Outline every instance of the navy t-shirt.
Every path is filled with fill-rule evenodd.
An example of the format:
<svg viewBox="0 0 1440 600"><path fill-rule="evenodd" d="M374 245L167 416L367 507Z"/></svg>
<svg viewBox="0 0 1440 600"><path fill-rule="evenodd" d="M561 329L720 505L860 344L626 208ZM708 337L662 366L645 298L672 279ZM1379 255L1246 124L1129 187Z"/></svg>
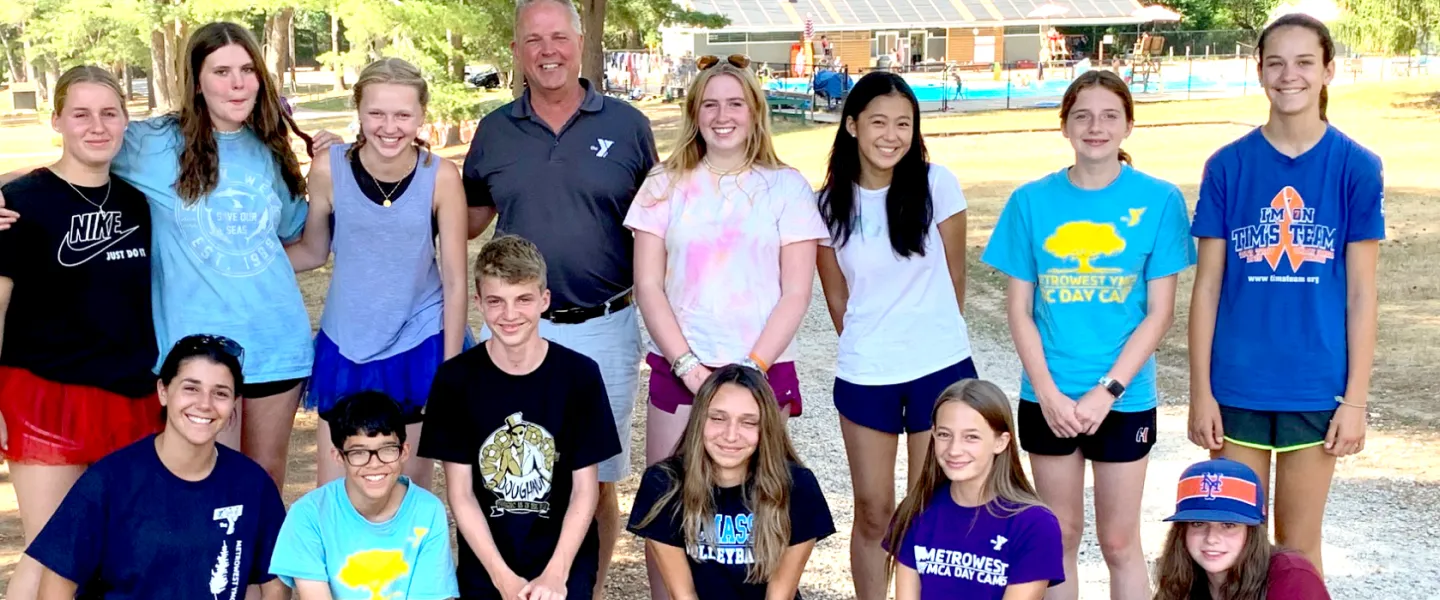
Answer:
<svg viewBox="0 0 1440 600"><path fill-rule="evenodd" d="M698 597L702 600L763 600L766 596L766 583L746 583L748 568L754 563L752 531L754 514L745 501L745 486L713 489L716 511L712 527L704 527L698 536L701 541L698 547L688 548L683 527L683 517L678 509L679 495L672 499L655 520L643 527L638 526L669 487L672 480L665 466L680 473L679 460L672 458L666 462L649 467L645 472L631 512L629 530L639 536L665 545L687 549L688 562ZM789 546L820 540L836 532L832 516L820 485L812 472L803 466L790 464L792 482L789 515L791 526ZM802 598L797 590L795 599Z"/></svg>
<svg viewBox="0 0 1440 600"><path fill-rule="evenodd" d="M276 486L261 466L239 453L220 445L214 469L204 480L192 482L178 478L161 463L155 447L155 436L149 436L94 463L78 480L26 553L49 569L80 586L79 597L112 600L197 600L244 600L247 586L270 581L270 558L286 511Z"/></svg>
<svg viewBox="0 0 1440 600"><path fill-rule="evenodd" d="M1227 250L1211 356L1211 383L1215 399L1222 405L1252 410L1281 411L1318 411L1336 408L1335 398L1344 394L1348 376L1346 244L1385 238L1381 159L1331 126L1315 146L1294 159L1275 150L1258 128L1216 152L1206 163L1192 230L1195 237L1225 239Z"/></svg>
<svg viewBox="0 0 1440 600"><path fill-rule="evenodd" d="M483 344L444 362L435 374L418 454L425 458L472 466L473 490L499 552L512 572L528 580L539 576L549 563L560 537L573 488L573 472L599 463L620 453L620 443L598 365L586 356L552 342L542 363L529 374L512 375L497 368ZM499 594L472 548L461 536L456 574L463 598L499 598ZM571 567L568 584L571 589L592 587L598 566L598 531L593 520Z"/></svg>

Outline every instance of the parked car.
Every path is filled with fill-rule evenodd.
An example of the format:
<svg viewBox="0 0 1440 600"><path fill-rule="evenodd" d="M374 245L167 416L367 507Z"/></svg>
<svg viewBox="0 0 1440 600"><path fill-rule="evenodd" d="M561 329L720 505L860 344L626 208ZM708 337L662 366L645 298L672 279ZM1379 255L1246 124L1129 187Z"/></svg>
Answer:
<svg viewBox="0 0 1440 600"><path fill-rule="evenodd" d="M497 70L492 67L466 67L466 82L473 87L488 89L495 89L501 86L500 76Z"/></svg>

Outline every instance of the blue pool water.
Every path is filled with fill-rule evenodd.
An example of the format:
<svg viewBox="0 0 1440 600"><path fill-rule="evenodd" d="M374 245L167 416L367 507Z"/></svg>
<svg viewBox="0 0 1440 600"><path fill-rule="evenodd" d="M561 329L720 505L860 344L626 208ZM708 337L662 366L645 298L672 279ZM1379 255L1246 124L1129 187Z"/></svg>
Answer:
<svg viewBox="0 0 1440 600"><path fill-rule="evenodd" d="M961 93L957 96L955 83L929 80L909 80L919 102L941 102L947 100L987 100L1011 98L1016 99L1061 98L1070 83L1070 79L1049 79L1041 81L1028 80L1023 83L1019 78L1008 81L1000 81L973 79L965 80ZM1247 80L1230 80L1191 75L1163 80L1153 76L1148 87L1133 83L1132 88L1133 93L1222 92L1241 89L1247 86L1254 87L1254 83ZM793 78L768 81L766 86L768 90L799 93L810 93L810 83L808 79Z"/></svg>

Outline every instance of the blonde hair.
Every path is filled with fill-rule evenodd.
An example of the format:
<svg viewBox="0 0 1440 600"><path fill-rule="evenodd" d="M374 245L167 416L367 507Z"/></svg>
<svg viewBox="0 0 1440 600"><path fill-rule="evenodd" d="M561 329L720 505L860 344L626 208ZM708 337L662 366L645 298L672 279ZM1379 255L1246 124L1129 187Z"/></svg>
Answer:
<svg viewBox="0 0 1440 600"><path fill-rule="evenodd" d="M91 65L81 65L70 68L59 77L55 85L54 98L54 112L59 113L63 110L70 89L74 84L89 83L102 85L111 89L120 101L119 105L122 113L128 117L128 110L125 103L125 95L117 79L108 71L100 67Z"/></svg>
<svg viewBox="0 0 1440 600"><path fill-rule="evenodd" d="M481 285L482 278L489 277L497 278L509 284L517 284L537 282L543 291L547 286L547 268L546 263L538 248L532 242L515 235L505 235L495 238L485 244L479 252L474 269L474 276L477 292Z"/></svg>
<svg viewBox="0 0 1440 600"><path fill-rule="evenodd" d="M672 182L680 175L700 167L706 152L705 143L701 135L698 121L700 109L706 87L715 77L732 76L740 82L747 105L750 111L751 121L745 148L745 166L759 165L771 168L782 168L786 166L777 156L771 137L771 126L767 108L768 104L762 87L749 68L740 68L722 58L717 64L700 72L687 92L680 132L679 141L675 149L657 169L670 173Z"/></svg>
<svg viewBox="0 0 1440 600"><path fill-rule="evenodd" d="M1008 433L1011 439L1002 454L995 457L985 481L983 498L994 498L986 503L986 512L998 518L1008 518L1034 506L1045 506L1029 481L1020 462L1018 440L1008 396L992 382L976 379L964 379L950 386L941 393L932 410L932 431L942 407L952 402L963 403L978 412L996 436ZM887 539L889 551L888 571L893 574L904 539L913 523L939 494L946 493L951 482L945 475L937 458L935 437L932 433L920 474L895 513Z"/></svg>
<svg viewBox="0 0 1440 600"><path fill-rule="evenodd" d="M680 516L687 551L693 551L701 545L701 531L709 532L711 544L719 533L715 530L714 466L704 445L704 431L711 402L724 385L735 385L748 391L759 407L759 436L755 451L749 459L747 478L743 488L744 504L754 515L751 532L753 562L747 569L746 582L765 583L777 572L782 555L789 546L792 527L789 517L793 483L790 465L803 466L786 431L773 390L759 371L737 365L728 365L715 370L696 392L691 413L674 455L656 465L668 475L669 485L637 526L644 528L664 514L666 507Z"/></svg>
<svg viewBox="0 0 1440 600"><path fill-rule="evenodd" d="M409 86L417 91L422 112L427 109L430 98L428 86L421 71L411 63L398 58L380 58L362 69L354 86L352 99L355 110L359 110L367 87L373 84L388 84ZM414 141L414 145L424 152L423 165L429 166L433 154L428 143L417 136ZM356 140L347 153L347 158L353 160L358 152L367 142L362 128Z"/></svg>

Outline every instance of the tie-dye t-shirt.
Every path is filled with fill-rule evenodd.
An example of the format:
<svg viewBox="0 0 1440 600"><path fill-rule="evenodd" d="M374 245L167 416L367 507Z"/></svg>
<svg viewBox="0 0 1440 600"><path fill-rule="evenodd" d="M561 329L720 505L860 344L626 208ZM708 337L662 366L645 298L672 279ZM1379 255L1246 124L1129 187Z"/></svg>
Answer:
<svg viewBox="0 0 1440 600"><path fill-rule="evenodd" d="M757 167L738 175L719 176L706 169L696 169L673 181L670 173L654 171L642 187L625 220L626 227L663 238L667 249L665 292L690 349L704 364L717 365L740 362L747 357L781 296L780 248L788 244L829 238L828 231L820 217L810 185L800 173L792 168L773 169ZM793 361L793 345L775 362Z"/></svg>
<svg viewBox="0 0 1440 600"><path fill-rule="evenodd" d="M391 598L403 600L444 600L459 596L455 569L450 550L449 525L444 505L434 494L414 484L402 476L401 482L407 489L396 514L384 522L374 523L361 516L349 499L343 478L325 484L305 495L293 505L281 528L270 565L271 572L293 589L296 579L327 582L335 600L364 600L374 598Z"/></svg>

